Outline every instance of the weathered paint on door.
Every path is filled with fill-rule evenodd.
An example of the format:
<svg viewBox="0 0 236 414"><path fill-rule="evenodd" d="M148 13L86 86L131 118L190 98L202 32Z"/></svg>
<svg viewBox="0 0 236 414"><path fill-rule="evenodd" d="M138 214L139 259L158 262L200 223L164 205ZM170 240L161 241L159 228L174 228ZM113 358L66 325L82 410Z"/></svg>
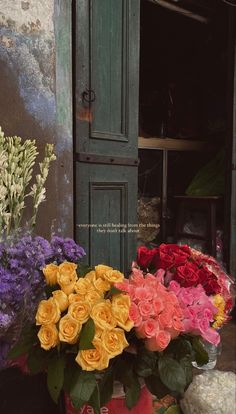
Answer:
<svg viewBox="0 0 236 414"><path fill-rule="evenodd" d="M103 262L124 270L128 268L135 257L136 243L136 233L124 231L124 227L137 222L136 212L137 194L138 118L138 79L139 57L139 0L77 0L76 5L76 128L76 238L85 248L87 252L87 261L91 264Z"/></svg>

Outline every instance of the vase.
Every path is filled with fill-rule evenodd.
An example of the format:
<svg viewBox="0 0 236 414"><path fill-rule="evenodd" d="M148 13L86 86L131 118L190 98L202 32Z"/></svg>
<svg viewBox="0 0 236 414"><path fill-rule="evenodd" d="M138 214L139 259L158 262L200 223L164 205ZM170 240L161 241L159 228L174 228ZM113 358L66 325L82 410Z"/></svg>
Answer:
<svg viewBox="0 0 236 414"><path fill-rule="evenodd" d="M201 340L202 344L208 354L209 362L201 366L197 364L197 362L196 361L192 362L192 364L195 368L203 370L207 370L214 369L216 365L218 355L220 355L221 351L221 344L217 345L217 346L210 343L204 340Z"/></svg>
<svg viewBox="0 0 236 414"><path fill-rule="evenodd" d="M153 402L152 396L147 389L145 385L141 388L140 397L138 403L130 410L126 407L125 402L124 393L116 390L111 400L105 405L100 409L100 414L152 414L153 410L152 406ZM85 405L79 410L74 409L68 395L65 395L65 402L66 414L94 414L94 411L92 407L88 405Z"/></svg>

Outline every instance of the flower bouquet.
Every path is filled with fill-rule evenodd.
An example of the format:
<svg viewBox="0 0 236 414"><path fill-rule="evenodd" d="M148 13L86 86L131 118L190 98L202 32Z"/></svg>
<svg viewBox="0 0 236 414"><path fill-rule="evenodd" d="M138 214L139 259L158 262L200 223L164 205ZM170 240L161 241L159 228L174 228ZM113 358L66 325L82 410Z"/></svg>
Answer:
<svg viewBox="0 0 236 414"><path fill-rule="evenodd" d="M85 254L84 250L71 239L65 239L55 236L53 236L50 242L41 237L30 234L18 233L18 235L0 242L0 368L7 366L7 355L12 346L18 341L23 327L34 321L35 314L39 301L46 297L45 292L46 282L42 270L50 260L58 264L65 260L73 260L77 262Z"/></svg>
<svg viewBox="0 0 236 414"><path fill-rule="evenodd" d="M122 273L106 265L99 265L94 268L87 268L68 260L59 264L49 263L44 267L43 271L47 285L46 289L47 297L39 303L36 314L35 323L24 332L19 342L10 353L10 357L17 357L23 353L27 353L27 364L30 371L36 373L42 370L47 372L47 384L52 397L56 402L63 391L66 396L67 413L128 413L139 414L152 412L152 395L161 398L170 393L176 397L182 395L192 379L192 361L196 359L203 364L207 361L207 355L201 344L201 330L189 330L185 322L185 313L179 293L173 283L167 286L163 284L165 271L161 269L154 275L133 266L129 279L125 279ZM217 311L205 292L198 292L201 299L204 303L204 326L208 324L208 329L212 329L210 325ZM117 386L121 389L123 399L117 391Z"/></svg>
<svg viewBox="0 0 236 414"><path fill-rule="evenodd" d="M230 289L232 281L223 269L214 258L206 255L188 246L180 246L173 244L163 244L158 247L150 250L143 246L138 249L137 263L141 268L146 270L150 269L157 277L161 278L162 282L168 289L176 294L183 312L183 322L185 332L189 334L200 335L206 348L219 345L220 339L219 330L230 318L230 312L233 306L232 296Z"/></svg>

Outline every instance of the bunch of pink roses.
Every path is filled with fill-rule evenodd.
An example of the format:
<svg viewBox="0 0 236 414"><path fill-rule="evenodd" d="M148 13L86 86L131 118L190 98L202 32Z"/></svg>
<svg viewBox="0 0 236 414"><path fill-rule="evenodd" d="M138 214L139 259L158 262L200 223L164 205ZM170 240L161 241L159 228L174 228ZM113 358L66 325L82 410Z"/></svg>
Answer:
<svg viewBox="0 0 236 414"><path fill-rule="evenodd" d="M169 290L177 296L178 300L183 312L183 320L184 332L196 335L200 335L204 339L209 342L215 345L218 345L220 341L220 336L218 332L213 328L211 326L214 321L214 316L217 314L218 310L213 304L211 298L206 295L204 288L200 284L196 287L186 287L188 288L181 287L179 283L173 280L169 283Z"/></svg>
<svg viewBox="0 0 236 414"><path fill-rule="evenodd" d="M130 318L134 323L135 331L138 338L144 339L146 348L151 351L163 351L168 345L172 338L176 338L184 329L182 321L183 317L183 313L176 295L173 291L169 291L161 282L161 274L155 276L149 273L145 275L141 270L133 267L132 272L129 279L121 283L116 284L116 287L128 293L131 299Z"/></svg>

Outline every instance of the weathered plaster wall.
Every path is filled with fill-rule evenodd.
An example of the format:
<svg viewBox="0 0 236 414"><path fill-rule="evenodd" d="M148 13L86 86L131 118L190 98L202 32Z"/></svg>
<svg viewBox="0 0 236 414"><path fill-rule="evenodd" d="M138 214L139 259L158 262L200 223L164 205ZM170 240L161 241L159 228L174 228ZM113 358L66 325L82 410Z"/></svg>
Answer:
<svg viewBox="0 0 236 414"><path fill-rule="evenodd" d="M35 138L42 157L42 148L46 142L54 143L57 160L52 167L48 184L47 201L40 209L39 231L47 237L50 233L50 229L53 222L55 230L61 230L64 235L72 235L73 227L73 163L72 120L71 77L71 0L0 0L0 124L6 135L19 135L25 138Z"/></svg>

